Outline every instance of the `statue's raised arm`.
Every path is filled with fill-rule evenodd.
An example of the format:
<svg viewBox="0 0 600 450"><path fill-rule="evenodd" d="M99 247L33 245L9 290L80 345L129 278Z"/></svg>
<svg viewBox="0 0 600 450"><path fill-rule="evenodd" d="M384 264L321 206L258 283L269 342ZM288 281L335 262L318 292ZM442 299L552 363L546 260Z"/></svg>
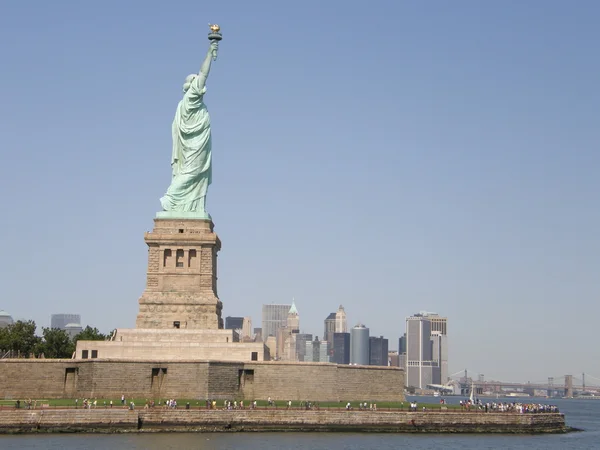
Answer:
<svg viewBox="0 0 600 450"><path fill-rule="evenodd" d="M209 49L198 74L199 80L203 87L209 74L211 66L212 61L216 60L218 52L218 41L212 40Z"/></svg>

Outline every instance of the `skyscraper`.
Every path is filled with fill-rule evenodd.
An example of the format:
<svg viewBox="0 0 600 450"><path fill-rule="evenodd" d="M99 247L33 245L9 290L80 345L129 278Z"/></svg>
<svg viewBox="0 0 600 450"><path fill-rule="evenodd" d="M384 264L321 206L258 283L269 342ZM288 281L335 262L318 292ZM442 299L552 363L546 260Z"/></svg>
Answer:
<svg viewBox="0 0 600 450"><path fill-rule="evenodd" d="M242 330L243 326L244 318L242 317L233 317L229 316L225 318L225 329L238 330Z"/></svg>
<svg viewBox="0 0 600 450"><path fill-rule="evenodd" d="M313 341L311 340L306 340L305 343L304 361L309 362L314 362L314 356ZM315 341L318 342L317 338Z"/></svg>
<svg viewBox="0 0 600 450"><path fill-rule="evenodd" d="M250 317L245 317L243 318L242 331L242 336L240 336L244 339L248 339L252 338L252 322Z"/></svg>
<svg viewBox="0 0 600 450"><path fill-rule="evenodd" d="M346 314L344 309L342 305L340 305L335 315L335 328L334 332L337 333L347 333L347 323Z"/></svg>
<svg viewBox="0 0 600 450"><path fill-rule="evenodd" d="M282 360L291 361L296 361L298 360L296 339L299 333L299 314L294 301L293 301L289 311L288 312L286 327L279 330L282 333L278 333L278 338L282 340L281 344L277 343L283 350L282 354L279 355Z"/></svg>
<svg viewBox="0 0 600 450"><path fill-rule="evenodd" d="M447 378L447 344L446 339L447 319L434 313L422 312L406 319L406 374L407 386L412 386L421 389L426 389L428 385L445 383ZM442 378L442 368L444 368L444 375Z"/></svg>
<svg viewBox="0 0 600 450"><path fill-rule="evenodd" d="M447 336L443 334L439 331L432 331L431 337L432 349L432 360L438 362L440 374L440 384L444 384L448 381L447 340Z"/></svg>
<svg viewBox="0 0 600 450"><path fill-rule="evenodd" d="M359 324L351 329L350 348L350 364L367 365L369 364L369 329L361 324Z"/></svg>
<svg viewBox="0 0 600 450"><path fill-rule="evenodd" d="M306 359L306 343L311 342L313 338L312 334L298 333L296 336L296 349L297 357L298 361L312 361L312 346L311 351L310 358Z"/></svg>
<svg viewBox="0 0 600 450"><path fill-rule="evenodd" d="M333 347L333 334L335 333L336 325L336 313L331 312L324 321L324 329L323 340L327 341L330 349L334 348Z"/></svg>
<svg viewBox="0 0 600 450"><path fill-rule="evenodd" d="M11 315L5 311L1 310L0 311L0 328L4 328L9 326L9 325L13 324L13 319Z"/></svg>
<svg viewBox="0 0 600 450"><path fill-rule="evenodd" d="M291 307L291 304L268 304L262 306L262 330L263 342L270 336L277 336L277 332L278 328L287 326L287 319L288 313Z"/></svg>
<svg viewBox="0 0 600 450"><path fill-rule="evenodd" d="M432 359L438 362L439 370L439 384L445 384L448 380L448 353L447 330L447 318L439 316L438 314L429 312L431 313L424 313L431 323Z"/></svg>
<svg viewBox="0 0 600 450"><path fill-rule="evenodd" d="M52 314L51 317L51 328L63 330L72 338L84 330L81 324L81 316L78 314Z"/></svg>
<svg viewBox="0 0 600 450"><path fill-rule="evenodd" d="M406 333L404 333L399 339L399 347L398 352L399 354L406 353Z"/></svg>
<svg viewBox="0 0 600 450"><path fill-rule="evenodd" d="M386 339L382 336L378 337L369 337L369 365L384 366L388 366L388 339Z"/></svg>
<svg viewBox="0 0 600 450"><path fill-rule="evenodd" d="M406 333L405 333L399 338L398 359L398 366L402 368L406 371L406 350L407 352L406 343Z"/></svg>
<svg viewBox="0 0 600 450"><path fill-rule="evenodd" d="M68 324L74 324L81 325L81 316L78 314L51 314L51 324L50 328L55 329L59 329L64 330Z"/></svg>
<svg viewBox="0 0 600 450"><path fill-rule="evenodd" d="M330 361L337 364L342 364L346 365L350 363L350 333L344 332L346 333L334 333L333 342L333 352L331 356Z"/></svg>
<svg viewBox="0 0 600 450"><path fill-rule="evenodd" d="M263 341L262 330L262 328L254 328L253 331L255 339L257 342Z"/></svg>

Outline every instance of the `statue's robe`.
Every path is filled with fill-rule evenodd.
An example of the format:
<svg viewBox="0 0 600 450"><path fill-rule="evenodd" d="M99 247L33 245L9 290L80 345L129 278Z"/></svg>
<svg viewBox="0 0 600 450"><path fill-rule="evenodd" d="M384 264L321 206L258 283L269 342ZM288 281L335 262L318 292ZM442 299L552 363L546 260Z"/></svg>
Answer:
<svg viewBox="0 0 600 450"><path fill-rule="evenodd" d="M183 99L179 102L172 126L173 147L171 164L172 168L172 180L166 194L160 199L163 210L168 211L196 212L205 213L205 197L212 180L211 141L210 118L203 100L206 89L203 76L198 76L193 79L189 88L185 93Z"/></svg>

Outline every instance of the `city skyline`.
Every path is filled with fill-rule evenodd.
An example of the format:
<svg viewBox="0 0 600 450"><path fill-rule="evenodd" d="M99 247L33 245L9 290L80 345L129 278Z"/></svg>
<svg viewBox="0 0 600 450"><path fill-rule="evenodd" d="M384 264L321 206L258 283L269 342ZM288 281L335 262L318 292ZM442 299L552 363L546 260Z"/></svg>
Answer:
<svg viewBox="0 0 600 450"><path fill-rule="evenodd" d="M170 178L171 122L185 76L198 70L198 59L208 43L205 28L180 27L182 10L204 22L218 21L224 35L205 98L213 121L214 173L206 205L222 243L219 259L219 294L225 316L252 317L258 325L262 304L287 303L294 296L302 314L301 330L322 338L323 318L343 303L349 328L360 322L395 347L406 317L423 308L442 313L452 321L450 373L467 368L497 379L523 381L585 372L600 377L600 362L593 359L600 286L596 281L600 258L598 194L600 190L597 113L600 103L597 86L600 6L597 2L510 2L409 3L319 2L256 4L239 1L201 5L187 0L174 5L108 1L101 4L37 4L33 15L29 4L14 2L3 6L0 25L4 82L0 87L0 189L5 195L7 220L0 222L0 242L7 257L0 260L0 307L16 319L31 319L46 327L53 311L76 311L101 331L133 327L146 279L147 249L143 239ZM561 335L549 347L547 333ZM306 39L316 29L319 40Z"/></svg>

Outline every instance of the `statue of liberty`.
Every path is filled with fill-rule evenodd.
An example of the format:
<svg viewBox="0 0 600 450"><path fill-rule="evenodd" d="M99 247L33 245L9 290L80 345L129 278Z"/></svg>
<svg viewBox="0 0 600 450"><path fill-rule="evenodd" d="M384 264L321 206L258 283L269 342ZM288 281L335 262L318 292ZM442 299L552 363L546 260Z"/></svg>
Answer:
<svg viewBox="0 0 600 450"><path fill-rule="evenodd" d="M184 97L178 104L172 126L172 137L173 143L171 163L172 171L172 179L166 193L160 200L164 212L157 215L159 217L179 217L210 218L205 209L206 195L208 187L212 180L211 129L209 113L203 100L206 89L206 83L210 70L212 61L216 59L220 37L218 26L214 25L210 28L214 31L209 36L211 43L207 54L198 74L191 74L186 77L183 87Z"/></svg>

